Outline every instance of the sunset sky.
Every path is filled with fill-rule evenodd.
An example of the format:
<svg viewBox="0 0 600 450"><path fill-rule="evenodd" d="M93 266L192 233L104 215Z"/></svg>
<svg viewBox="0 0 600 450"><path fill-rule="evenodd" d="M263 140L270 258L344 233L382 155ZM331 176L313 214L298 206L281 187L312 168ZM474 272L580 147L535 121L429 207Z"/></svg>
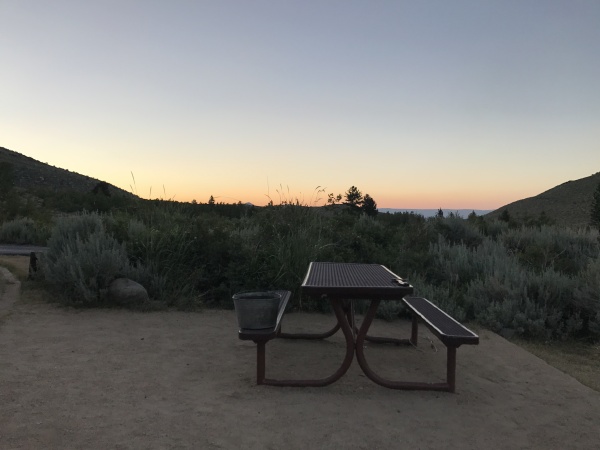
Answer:
<svg viewBox="0 0 600 450"><path fill-rule="evenodd" d="M600 0L350 1L346 0L280 1L0 0L0 145L43 162L109 182L144 197L206 202L211 194L219 201L265 204L269 196L277 203L283 188L285 198L313 202L317 185L337 195L353 185L372 196L382 208L453 208L494 209L521 198L533 196L566 181L582 178L600 171Z"/></svg>

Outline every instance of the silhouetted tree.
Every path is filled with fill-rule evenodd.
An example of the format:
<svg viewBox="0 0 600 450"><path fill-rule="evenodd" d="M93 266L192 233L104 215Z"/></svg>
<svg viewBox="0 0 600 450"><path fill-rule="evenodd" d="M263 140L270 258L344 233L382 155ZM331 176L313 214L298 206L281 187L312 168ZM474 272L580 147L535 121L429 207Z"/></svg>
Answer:
<svg viewBox="0 0 600 450"><path fill-rule="evenodd" d="M369 194L365 194L365 195L362 202L361 210L366 214L369 216L376 216L378 213L377 207L377 203L375 201Z"/></svg>
<svg viewBox="0 0 600 450"><path fill-rule="evenodd" d="M327 203L330 205L334 205L339 203L342 199L342 195L340 194L339 194L336 196L335 197L333 193L329 193Z"/></svg>
<svg viewBox="0 0 600 450"><path fill-rule="evenodd" d="M442 209L440 208L439 207L436 217L439 218L444 218L444 213Z"/></svg>
<svg viewBox="0 0 600 450"><path fill-rule="evenodd" d="M214 206L215 204L215 200L213 196L211 195L208 202L208 205Z"/></svg>
<svg viewBox="0 0 600 450"><path fill-rule="evenodd" d="M599 183L593 195L592 205L590 212L590 224L594 227L600 230L600 183Z"/></svg>
<svg viewBox="0 0 600 450"><path fill-rule="evenodd" d="M362 206L363 200L363 196L359 189L355 186L351 186L345 194L345 204L349 206L353 209L358 209Z"/></svg>

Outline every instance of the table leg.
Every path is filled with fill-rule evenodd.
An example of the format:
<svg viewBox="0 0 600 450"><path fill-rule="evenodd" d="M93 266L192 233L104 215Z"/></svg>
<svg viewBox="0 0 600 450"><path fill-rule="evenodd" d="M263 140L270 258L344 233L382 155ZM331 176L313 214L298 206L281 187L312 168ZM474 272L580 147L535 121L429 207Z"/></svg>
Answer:
<svg viewBox="0 0 600 450"><path fill-rule="evenodd" d="M348 323L352 330L353 342L357 341L356 340L357 332L357 328L355 324L355 319L354 300L343 300L342 304L345 312Z"/></svg>
<svg viewBox="0 0 600 450"><path fill-rule="evenodd" d="M378 306L381 300L372 300L367 313L364 318L356 339L356 354L358 362L363 371L371 380L380 385L388 388L410 390L427 390L454 391L454 381L449 378L452 371L452 377L454 367L450 367L454 360L448 362L448 381L445 383L431 383L417 382L395 381L386 379L378 375L369 367L364 354L364 342L366 339L368 330L374 318ZM447 357L451 358L451 352L449 352Z"/></svg>
<svg viewBox="0 0 600 450"><path fill-rule="evenodd" d="M354 337L352 327L348 321L347 312L343 306L343 301L339 299L331 299L331 303L337 319L339 328L341 328L346 340L346 353L341 365L331 376L322 379L310 380L277 380L264 378L261 384L277 386L308 387L320 387L329 385L341 378L346 373L350 366L354 357L355 346L354 343Z"/></svg>

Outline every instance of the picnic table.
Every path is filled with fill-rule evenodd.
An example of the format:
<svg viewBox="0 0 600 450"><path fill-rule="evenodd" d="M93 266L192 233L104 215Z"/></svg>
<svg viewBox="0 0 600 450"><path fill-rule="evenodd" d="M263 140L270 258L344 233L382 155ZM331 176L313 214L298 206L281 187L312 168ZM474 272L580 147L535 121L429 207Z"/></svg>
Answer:
<svg viewBox="0 0 600 450"><path fill-rule="evenodd" d="M257 361L257 383L280 386L316 387L326 386L340 379L347 371L351 365L355 355L360 366L365 375L377 384L394 389L420 389L454 391L454 378L456 354L456 348L463 344L478 344L478 336L448 315L426 299L417 297L406 297L413 293L413 286L384 266L378 264L311 262L301 287L303 293L329 302L337 319L335 326L328 331L320 333L286 333L281 330L281 321L290 293L286 292L282 299L282 306L276 326L269 330L240 330L239 335L240 339L252 339L258 344ZM431 383L388 380L375 373L370 367L364 353L365 341L383 343L417 345L418 321L423 322L447 347L447 380L443 383ZM340 330L344 334L346 345L345 355L339 368L328 377L319 379L285 380L270 379L265 377L265 343L274 338L301 339L326 339ZM368 333L381 301L402 300L413 314L411 337L405 339L371 336ZM356 300L365 300L370 303L359 328L355 320L354 304Z"/></svg>
<svg viewBox="0 0 600 450"><path fill-rule="evenodd" d="M367 362L364 353L364 341L399 343L409 343L408 339L385 338L368 336L368 331L372 323L381 300L400 300L405 296L413 293L413 287L407 282L384 266L376 264L344 263L312 262L309 266L307 273L301 287L303 293L329 301L337 319L335 327L324 335L331 335L341 329L345 337L346 343L346 354L339 369L329 377L321 380L317 380L313 385L325 385L335 382L344 375L349 368L355 355L364 373L375 382L380 381L380 377L372 371ZM359 329L355 323L354 300L370 300L370 304ZM313 337L324 337L319 334Z"/></svg>

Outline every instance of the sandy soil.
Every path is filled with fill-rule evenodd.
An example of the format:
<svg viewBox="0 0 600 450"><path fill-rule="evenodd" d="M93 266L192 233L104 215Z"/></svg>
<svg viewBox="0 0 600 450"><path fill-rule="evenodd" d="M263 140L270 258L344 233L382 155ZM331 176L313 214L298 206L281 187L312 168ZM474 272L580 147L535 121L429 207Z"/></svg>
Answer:
<svg viewBox="0 0 600 450"><path fill-rule="evenodd" d="M16 297L5 289L0 299L0 449L95 448L301 449L480 448L598 448L600 437L600 394L495 334L480 329L480 346L462 346L458 351L457 394L390 390L374 384L362 374L356 362L340 381L325 388L281 388L255 385L255 345L237 338L236 320L233 311L139 313L115 310L72 310ZM318 342L275 340L267 344L267 376L274 378L325 377L341 362L345 350L342 336ZM428 381L444 379L445 348L422 326L420 349L371 344L366 353L372 367L389 378ZM285 330L321 331L332 326L332 316L313 314L288 314L283 322ZM375 334L408 336L409 322L374 322Z"/></svg>

